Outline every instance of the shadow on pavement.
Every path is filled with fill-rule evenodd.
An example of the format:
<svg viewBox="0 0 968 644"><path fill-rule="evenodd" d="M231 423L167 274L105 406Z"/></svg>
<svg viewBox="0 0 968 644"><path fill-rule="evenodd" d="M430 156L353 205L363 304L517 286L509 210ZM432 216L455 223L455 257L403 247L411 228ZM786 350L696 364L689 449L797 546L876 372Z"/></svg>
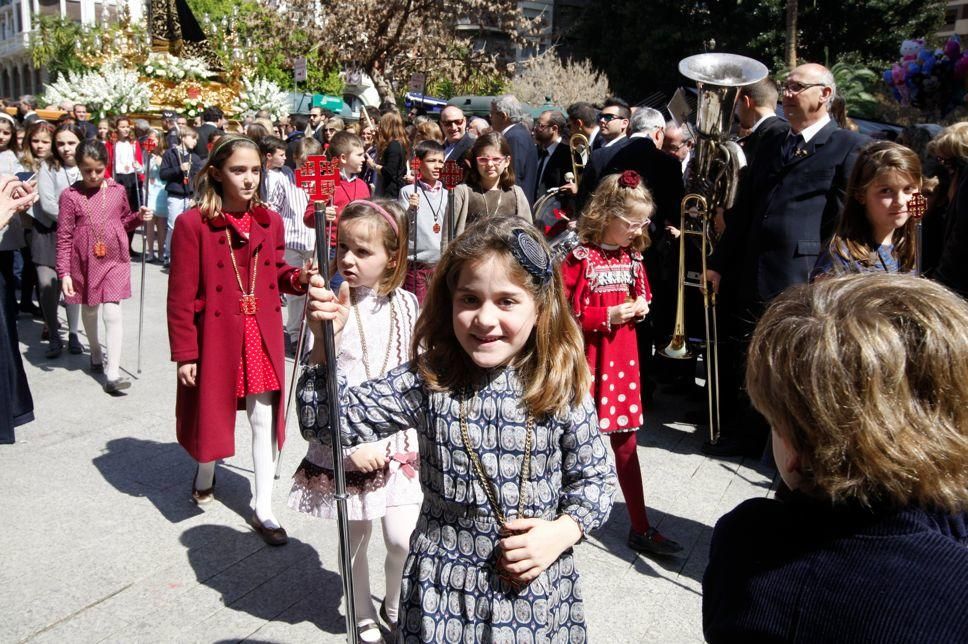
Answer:
<svg viewBox="0 0 968 644"><path fill-rule="evenodd" d="M166 443L127 437L112 440L107 443L104 453L94 458L92 462L107 482L123 493L133 496L147 498L170 523L177 523L204 512L191 501L192 483L195 471L195 463L178 443ZM251 514L249 503L251 496L249 479L222 465L216 468L216 502L226 506L246 520Z"/></svg>
<svg viewBox="0 0 968 644"><path fill-rule="evenodd" d="M199 583L219 592L226 607L264 620L289 624L309 622L326 633L345 633L345 621L339 610L343 593L339 575L323 568L318 554L313 547L291 536L287 545L280 547L265 546L253 530L240 531L226 526L200 525L186 530L180 538Z"/></svg>

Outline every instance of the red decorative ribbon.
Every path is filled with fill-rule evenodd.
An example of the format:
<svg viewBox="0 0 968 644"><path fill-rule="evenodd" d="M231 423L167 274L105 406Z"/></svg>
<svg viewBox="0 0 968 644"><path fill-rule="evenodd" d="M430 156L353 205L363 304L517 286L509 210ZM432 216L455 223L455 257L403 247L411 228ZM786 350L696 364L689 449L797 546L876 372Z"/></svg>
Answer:
<svg viewBox="0 0 968 644"><path fill-rule="evenodd" d="M415 478L417 474L415 466L419 463L419 452L401 452L389 457L394 461L398 462L401 466L400 468L404 475L411 479Z"/></svg>

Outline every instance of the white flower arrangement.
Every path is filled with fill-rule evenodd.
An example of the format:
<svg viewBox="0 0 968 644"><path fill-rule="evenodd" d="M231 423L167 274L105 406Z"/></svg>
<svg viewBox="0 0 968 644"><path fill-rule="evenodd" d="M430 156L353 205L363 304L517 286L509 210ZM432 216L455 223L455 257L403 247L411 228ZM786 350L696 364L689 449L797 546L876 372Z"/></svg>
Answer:
<svg viewBox="0 0 968 644"><path fill-rule="evenodd" d="M291 100L289 94L273 81L263 78L252 79L242 78L243 87L232 108L233 113L240 115L249 115L261 110L267 110L274 120L287 116L291 110Z"/></svg>
<svg viewBox="0 0 968 644"><path fill-rule="evenodd" d="M189 80L204 80L215 74L202 59L190 57L180 58L165 52L152 52L141 66L141 71L148 77L165 79L174 81Z"/></svg>
<svg viewBox="0 0 968 644"><path fill-rule="evenodd" d="M138 73L115 64L107 64L100 71L78 72L68 72L62 75L53 83L46 85L45 96L48 102L53 103L69 102L85 104L98 117L131 113L146 110L149 106L151 94L148 86L140 82Z"/></svg>

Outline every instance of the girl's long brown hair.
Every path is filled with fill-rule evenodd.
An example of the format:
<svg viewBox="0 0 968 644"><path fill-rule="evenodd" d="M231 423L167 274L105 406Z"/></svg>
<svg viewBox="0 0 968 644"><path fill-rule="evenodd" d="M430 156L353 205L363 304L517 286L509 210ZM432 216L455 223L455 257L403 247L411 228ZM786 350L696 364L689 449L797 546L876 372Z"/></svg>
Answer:
<svg viewBox="0 0 968 644"><path fill-rule="evenodd" d="M831 252L848 262L856 262L864 266L873 266L877 261L878 241L874 240L865 207L861 199L870 185L881 175L888 172L896 172L905 177L920 188L922 180L921 164L917 155L907 147L888 141L881 141L870 144L862 150L853 167L846 192L846 201L840 221L830 244ZM914 268L916 251L915 234L916 220L910 216L905 225L893 231L892 242L901 272L910 272Z"/></svg>
<svg viewBox="0 0 968 644"><path fill-rule="evenodd" d="M605 177L593 193L579 220L578 229L579 238L583 243L597 246L602 244L607 226L616 215L624 216L636 204L647 210L650 219L654 213L655 205L650 191L646 188L639 175L633 171L625 171L631 172L638 178L638 182L634 187L622 185L621 180L624 175L613 174ZM651 243L648 226L644 226L634 238L630 247L641 252L647 249Z"/></svg>
<svg viewBox="0 0 968 644"><path fill-rule="evenodd" d="M389 111L380 118L376 135L375 140L377 151L377 159L381 158L389 145L393 141L399 142L403 149L405 155L407 154L409 140L401 117L399 113L395 111Z"/></svg>
<svg viewBox="0 0 968 644"><path fill-rule="evenodd" d="M241 148L248 148L254 150L259 158L262 159L258 145L251 139L243 135L232 134L221 137L212 150L205 164L198 174L195 180L195 200L204 219L211 219L219 215L222 210L222 184L212 178L212 169L216 168L221 170L227 161L235 151ZM257 190L251 201L253 205L262 203ZM260 177L260 183L264 176L264 171Z"/></svg>
<svg viewBox="0 0 968 644"><path fill-rule="evenodd" d="M512 151L506 139L499 132L490 132L477 138L467 155L470 161L470 167L466 175L465 183L475 189L481 190L481 178L476 159L485 147L492 147L498 149L502 155L508 158L507 165L498 180L499 187L503 190L510 190L515 184L516 180L511 155Z"/></svg>
<svg viewBox="0 0 968 644"><path fill-rule="evenodd" d="M537 309L537 321L528 341L511 363L518 371L523 389L523 404L537 417L562 414L579 405L590 390L590 376L584 352L583 338L566 300L560 275L556 269L549 284L539 284L514 258L508 247L513 229L524 228L550 256L550 251L542 236L529 226L524 226L518 217L481 218L449 245L436 269L414 331L411 350L418 372L431 390L453 392L478 385L484 373L465 352L455 335L452 318L454 293L461 271L494 256L504 262L511 278L525 289L534 298Z"/></svg>

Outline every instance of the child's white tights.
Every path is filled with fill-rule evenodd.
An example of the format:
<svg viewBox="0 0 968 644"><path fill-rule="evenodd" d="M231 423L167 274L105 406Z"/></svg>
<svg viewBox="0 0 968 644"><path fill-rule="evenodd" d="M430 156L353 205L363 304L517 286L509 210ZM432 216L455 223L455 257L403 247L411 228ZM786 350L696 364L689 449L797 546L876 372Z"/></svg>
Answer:
<svg viewBox="0 0 968 644"><path fill-rule="evenodd" d="M275 472L274 437L274 420L273 399L277 392L266 392L246 396L246 412L252 431L252 454L255 484L254 499L255 513L259 520L268 527L273 528L280 527L272 511L271 499ZM196 489L207 490L213 486L216 461L200 463L195 482Z"/></svg>
<svg viewBox="0 0 968 644"><path fill-rule="evenodd" d="M392 621L397 621L403 568L409 550L410 538L419 516L420 508L418 504L387 507L385 516L381 519L387 555L385 563L385 596L384 604L388 618ZM367 549L372 531L372 521L349 521L350 545L356 614L358 623L368 619L377 621L371 594L367 556Z"/></svg>
<svg viewBox="0 0 968 644"><path fill-rule="evenodd" d="M120 360L123 335L121 306L119 302L107 302L102 304L90 306L82 304L81 311L82 322L90 344L91 358L92 363L104 363L104 371L108 380L117 380L120 376ZM99 340L98 313L100 309L105 326L106 356L103 355Z"/></svg>

